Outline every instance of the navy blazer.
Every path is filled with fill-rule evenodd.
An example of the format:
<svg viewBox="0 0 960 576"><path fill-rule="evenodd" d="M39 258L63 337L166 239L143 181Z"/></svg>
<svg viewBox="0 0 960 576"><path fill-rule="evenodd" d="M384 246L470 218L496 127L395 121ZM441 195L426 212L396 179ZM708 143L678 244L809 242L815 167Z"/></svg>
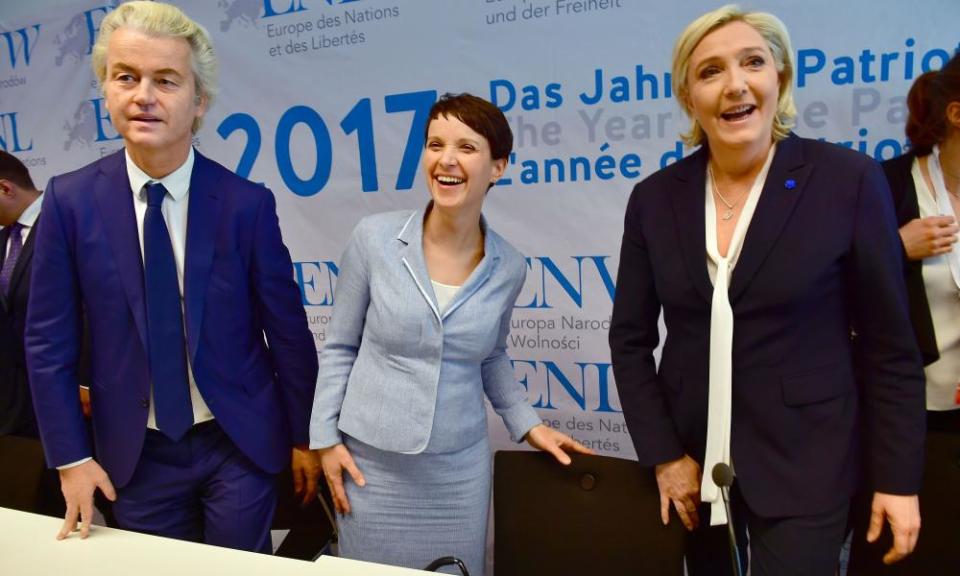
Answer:
<svg viewBox="0 0 960 576"><path fill-rule="evenodd" d="M422 250L423 210L379 214L366 217L355 228L343 256L335 294L335 306L324 349L311 422L311 446L317 449L341 442L341 432L382 450L407 453L451 452L466 448L487 435L484 393L503 420L515 442L541 421L530 405L526 389L517 381L505 347L513 306L526 276L525 258L481 220L484 236L484 256L443 313L439 311Z"/></svg>
<svg viewBox="0 0 960 576"><path fill-rule="evenodd" d="M822 513L846 502L857 484L860 414L867 417L872 471L878 491L914 495L919 489L924 437L924 377L909 324L901 265L901 250L886 182L878 165L867 157L831 144L791 136L779 143L731 280L729 295L734 317L731 455L739 484L747 503L763 517ZM704 197L707 147L649 177L634 188L626 212L618 281L610 334L613 366L626 420L641 464L655 465L689 454L702 464L706 440L710 311L713 288L706 265ZM652 355L659 342L658 320L662 309L667 333L658 367ZM854 355L850 327L856 325L861 348Z"/></svg>
<svg viewBox="0 0 960 576"><path fill-rule="evenodd" d="M92 417L98 459L117 487L127 484L136 466L145 436L150 385L142 256L123 150L78 170L49 180L34 249L32 285L26 326L26 354L35 407L49 465L60 466L92 455L79 403L76 376L81 336L81 310L85 308L89 325ZM276 473L289 462L291 445L307 442L309 414L317 370L316 352L292 272L291 258L281 238L274 197L266 188L247 181L197 153L190 184L184 275L184 317L188 356L198 389L224 431L250 460L267 472Z"/></svg>

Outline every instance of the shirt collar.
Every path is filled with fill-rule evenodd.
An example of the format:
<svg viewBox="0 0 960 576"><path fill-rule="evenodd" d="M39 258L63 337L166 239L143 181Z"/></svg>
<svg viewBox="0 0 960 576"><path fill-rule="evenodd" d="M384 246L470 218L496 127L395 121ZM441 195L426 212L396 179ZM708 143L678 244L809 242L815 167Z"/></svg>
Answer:
<svg viewBox="0 0 960 576"><path fill-rule="evenodd" d="M18 219L18 223L25 228L32 228L34 225L39 215L42 203L43 193L41 193L21 214Z"/></svg>
<svg viewBox="0 0 960 576"><path fill-rule="evenodd" d="M140 167L135 164L128 151L125 152L126 165L130 186L135 198L144 200L144 186L150 182L158 182L162 183L174 201L179 201L187 196L195 157L193 148L191 147L187 158L181 166L168 175L160 179L151 178Z"/></svg>

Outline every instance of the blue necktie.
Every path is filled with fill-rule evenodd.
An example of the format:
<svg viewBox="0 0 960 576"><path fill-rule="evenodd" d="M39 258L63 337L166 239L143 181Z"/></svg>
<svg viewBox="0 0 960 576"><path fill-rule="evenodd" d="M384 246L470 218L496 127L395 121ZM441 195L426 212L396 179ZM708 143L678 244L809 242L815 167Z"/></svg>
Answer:
<svg viewBox="0 0 960 576"><path fill-rule="evenodd" d="M187 363L180 292L176 265L170 238L160 206L167 191L161 183L147 183L146 190L148 206L144 218L143 227L145 270L145 279L150 368L155 406L156 421L159 429L172 440L179 440L194 423L187 376Z"/></svg>
<svg viewBox="0 0 960 576"><path fill-rule="evenodd" d="M7 294L9 291L9 286L12 279L12 274L22 248L22 240L21 231L23 227L19 222L15 222L9 228L9 250L6 258L0 271L0 294ZM0 244L0 249L5 248Z"/></svg>

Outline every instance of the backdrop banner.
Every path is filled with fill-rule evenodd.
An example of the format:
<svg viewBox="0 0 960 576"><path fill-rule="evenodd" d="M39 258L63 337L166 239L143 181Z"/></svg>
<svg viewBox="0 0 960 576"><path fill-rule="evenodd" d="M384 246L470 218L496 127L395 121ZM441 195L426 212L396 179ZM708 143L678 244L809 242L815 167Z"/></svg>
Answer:
<svg viewBox="0 0 960 576"><path fill-rule="evenodd" d="M352 228L367 213L425 206L428 197L419 166L426 113L443 92L470 92L493 101L507 115L516 137L505 177L489 193L485 211L490 225L528 257L527 282L515 306L508 346L517 378L545 423L570 434L601 454L630 459L636 457L621 413L607 342L625 203L634 184L691 151L678 140L689 124L674 99L670 84L670 56L674 40L689 21L720 3L695 0L674 3L629 0L198 0L173 2L209 29L220 58L220 92L194 142L199 150L243 176L268 185L276 195L283 234L294 260L293 271L319 352L322 348L333 308L341 252ZM897 2L870 0L757 0L748 7L778 14L791 31L796 67L797 133L855 149L882 161L904 151L905 94L921 72L941 67L960 46L960 1ZM89 64L91 47L100 23L117 2L34 0L14 18L0 8L0 147L24 160L41 187L53 175L75 169L122 147ZM489 411L494 448L512 448L502 423Z"/></svg>

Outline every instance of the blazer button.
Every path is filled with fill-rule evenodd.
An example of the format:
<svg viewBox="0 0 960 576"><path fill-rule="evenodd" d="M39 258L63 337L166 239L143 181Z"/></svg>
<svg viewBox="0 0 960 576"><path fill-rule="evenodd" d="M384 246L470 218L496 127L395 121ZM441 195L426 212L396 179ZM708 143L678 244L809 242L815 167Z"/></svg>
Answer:
<svg viewBox="0 0 960 576"><path fill-rule="evenodd" d="M591 491L595 488L596 484L596 479L594 475L587 473L582 476L580 480L580 487L585 491Z"/></svg>
<svg viewBox="0 0 960 576"><path fill-rule="evenodd" d="M141 406L146 409L147 408L149 407L149 402L147 398L141 398Z"/></svg>

